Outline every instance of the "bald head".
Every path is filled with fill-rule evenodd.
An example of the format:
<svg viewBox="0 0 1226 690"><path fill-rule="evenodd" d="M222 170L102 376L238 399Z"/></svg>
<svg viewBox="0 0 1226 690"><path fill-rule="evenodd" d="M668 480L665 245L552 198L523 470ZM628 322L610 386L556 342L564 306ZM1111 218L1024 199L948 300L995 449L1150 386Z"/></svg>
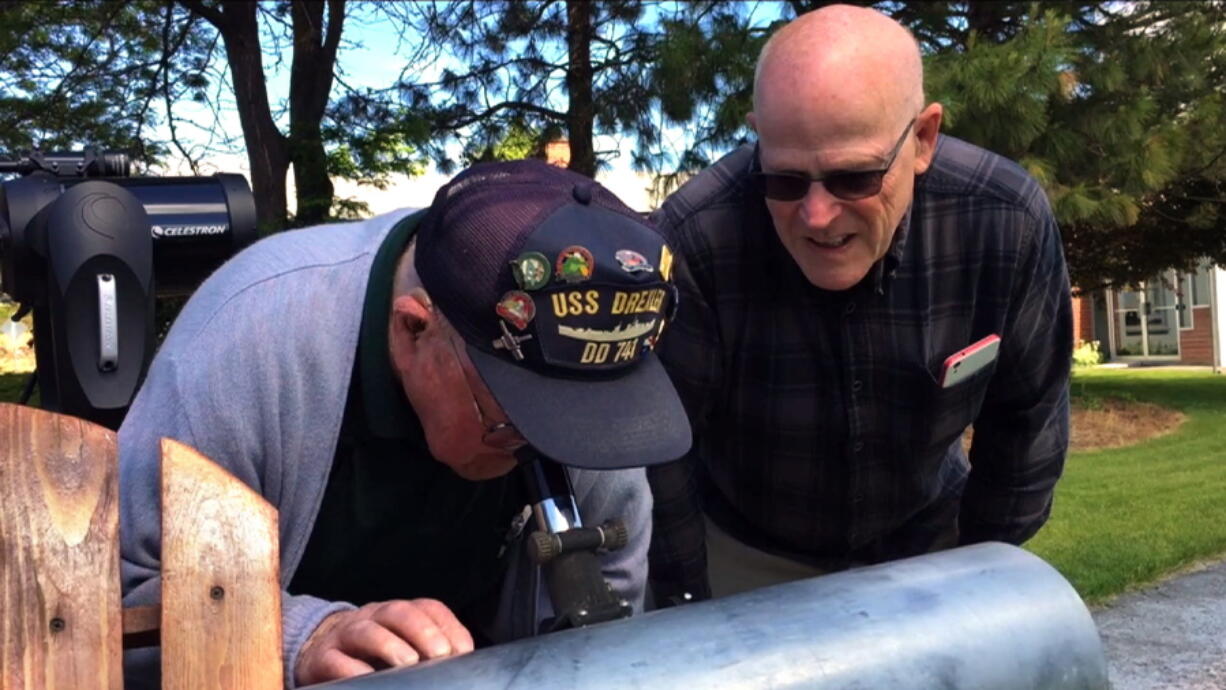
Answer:
<svg viewBox="0 0 1226 690"><path fill-rule="evenodd" d="M848 5L832 5L800 16L773 35L759 56L754 83L754 111L757 121L787 116L803 118L848 115L848 121L842 123L845 133L858 134L871 125L863 115L897 114L896 119L913 116L923 108L923 75L919 46L909 31L888 16L874 10Z"/></svg>

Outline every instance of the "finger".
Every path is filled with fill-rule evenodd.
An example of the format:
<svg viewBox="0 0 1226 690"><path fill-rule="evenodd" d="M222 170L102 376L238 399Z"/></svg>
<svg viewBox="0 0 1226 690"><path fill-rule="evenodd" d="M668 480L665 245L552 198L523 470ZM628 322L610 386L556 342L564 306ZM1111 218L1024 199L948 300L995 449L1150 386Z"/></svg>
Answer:
<svg viewBox="0 0 1226 690"><path fill-rule="evenodd" d="M463 654L473 651L475 646L471 634L446 605L436 600L430 599L418 599L412 601L433 620L445 637L449 640L454 654Z"/></svg>
<svg viewBox="0 0 1226 690"><path fill-rule="evenodd" d="M361 660L352 657L335 648L329 648L321 651L318 655L306 665L298 680L298 685L307 685L356 676L373 672L374 668Z"/></svg>
<svg viewBox="0 0 1226 690"><path fill-rule="evenodd" d="M347 626L342 630L338 630L339 636L337 648L344 653L373 665L386 666L401 666L413 664L420 660L420 656L411 643L376 620L364 619Z"/></svg>
<svg viewBox="0 0 1226 690"><path fill-rule="evenodd" d="M412 602L400 600L385 603L372 618L393 631L406 641L425 658L437 658L451 655L453 651L450 640L442 631L431 616Z"/></svg>

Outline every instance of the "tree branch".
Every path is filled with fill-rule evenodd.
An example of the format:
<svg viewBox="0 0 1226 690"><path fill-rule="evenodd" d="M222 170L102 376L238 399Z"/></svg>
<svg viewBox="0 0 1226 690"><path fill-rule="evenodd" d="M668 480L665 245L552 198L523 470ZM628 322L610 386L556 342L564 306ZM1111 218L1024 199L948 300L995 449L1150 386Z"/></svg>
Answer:
<svg viewBox="0 0 1226 690"><path fill-rule="evenodd" d="M168 44L169 33L174 5L167 3L167 19L163 29L163 39L164 47L162 63L160 67L163 85L162 91L167 113L167 123L173 144L188 163L193 175L200 175L199 165L183 145L178 137L175 118L173 114L173 101L170 93L171 89L169 77L169 67L170 57L173 51Z"/></svg>
<svg viewBox="0 0 1226 690"><path fill-rule="evenodd" d="M345 9L345 0L331 0L329 4L327 34L323 47L324 51L330 55L333 62L341 40Z"/></svg>
<svg viewBox="0 0 1226 690"><path fill-rule="evenodd" d="M1182 195L1172 195L1174 198L1205 203L1226 204L1226 198L1216 198L1200 196Z"/></svg>
<svg viewBox="0 0 1226 690"><path fill-rule="evenodd" d="M109 29L119 12L123 10L122 4L116 3L96 33L89 38L78 54L78 59L73 61L73 66L68 73L63 76L47 99L48 102L53 103L58 100L67 82L86 65L85 53L95 41Z"/></svg>
<svg viewBox="0 0 1226 690"><path fill-rule="evenodd" d="M221 32L228 28L229 21L223 12L214 8L207 6L200 0L177 0L190 11L208 21Z"/></svg>
<svg viewBox="0 0 1226 690"><path fill-rule="evenodd" d="M542 59L532 58L515 58L461 74L445 77L433 82L423 82L416 85L423 87L445 86L459 82L491 74L501 69L520 64L524 64L535 67L542 71L562 70L566 68L565 64L551 63Z"/></svg>
<svg viewBox="0 0 1226 690"><path fill-rule="evenodd" d="M1197 176L1207 171L1215 165L1226 153L1226 147L1211 158L1207 164L1197 169L1190 172L1190 176Z"/></svg>
<svg viewBox="0 0 1226 690"><path fill-rule="evenodd" d="M170 32L173 21L173 0L167 0L166 5L166 15L162 30L162 55L153 78L154 85L161 79L163 86L163 95L167 110L167 119L172 137L172 141L188 161L192 168L194 174L199 174L196 163L187 153L179 142L175 131L173 114L171 110L171 100L168 74L170 69L170 60L172 55L177 53L185 42L193 27L193 21L190 16L179 35L171 41ZM137 119L137 129L134 136L144 149L141 137L147 113L158 90L155 86L144 101Z"/></svg>
<svg viewBox="0 0 1226 690"><path fill-rule="evenodd" d="M518 101L505 101L490 107L479 113L447 123L445 129L452 130L461 129L470 125L488 118L502 110L512 110L532 112L554 119L563 120L567 117L566 113L543 107L533 103Z"/></svg>

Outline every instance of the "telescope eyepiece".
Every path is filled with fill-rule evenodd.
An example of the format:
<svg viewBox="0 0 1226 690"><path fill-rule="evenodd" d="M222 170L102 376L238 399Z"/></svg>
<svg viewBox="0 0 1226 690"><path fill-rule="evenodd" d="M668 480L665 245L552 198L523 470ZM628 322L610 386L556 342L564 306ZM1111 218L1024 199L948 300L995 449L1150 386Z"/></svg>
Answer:
<svg viewBox="0 0 1226 690"><path fill-rule="evenodd" d="M128 177L131 173L131 163L129 155L125 152L119 151L104 151L96 153L94 159L85 164L85 177Z"/></svg>

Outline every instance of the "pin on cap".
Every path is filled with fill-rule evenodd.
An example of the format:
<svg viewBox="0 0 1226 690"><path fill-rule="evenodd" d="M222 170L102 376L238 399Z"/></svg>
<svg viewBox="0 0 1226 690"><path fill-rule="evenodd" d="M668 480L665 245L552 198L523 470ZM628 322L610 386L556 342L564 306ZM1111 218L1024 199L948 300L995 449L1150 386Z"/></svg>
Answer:
<svg viewBox="0 0 1226 690"><path fill-rule="evenodd" d="M530 340L534 337L530 334L526 334L521 336L517 336L511 333L504 322L499 321L499 325L503 335L492 343L494 349L504 349L508 350L516 361L523 361L525 356L519 343Z"/></svg>
<svg viewBox="0 0 1226 690"><path fill-rule="evenodd" d="M595 261L590 251L582 246L573 245L562 250L557 259L555 269L557 278L566 283L576 283L586 281L591 277Z"/></svg>
<svg viewBox="0 0 1226 690"><path fill-rule="evenodd" d="M642 272L654 272L654 268L643 255L635 251L626 249L622 249L615 252L615 258L620 265L622 270L629 273Z"/></svg>
<svg viewBox="0 0 1226 690"><path fill-rule="evenodd" d="M516 290L506 292L496 306L496 313L505 320L509 322L522 332L535 317L536 310L535 303L527 293Z"/></svg>
<svg viewBox="0 0 1226 690"><path fill-rule="evenodd" d="M524 290L535 290L545 287L549 281L549 263L545 255L539 252L525 252L511 262L513 276L517 284Z"/></svg>
<svg viewBox="0 0 1226 690"><path fill-rule="evenodd" d="M663 280L667 281L671 280L673 261L673 254L668 245L666 244L661 246L659 265L660 276Z"/></svg>

